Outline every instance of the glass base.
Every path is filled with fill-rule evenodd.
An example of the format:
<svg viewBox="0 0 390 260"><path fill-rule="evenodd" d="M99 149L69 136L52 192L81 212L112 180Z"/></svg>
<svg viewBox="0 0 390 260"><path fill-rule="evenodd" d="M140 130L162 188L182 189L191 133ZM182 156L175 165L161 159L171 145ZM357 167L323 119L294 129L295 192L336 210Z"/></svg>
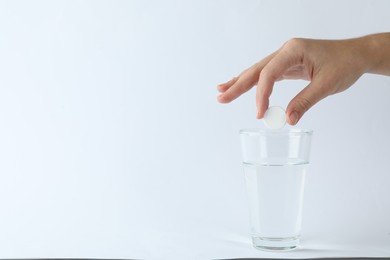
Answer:
<svg viewBox="0 0 390 260"><path fill-rule="evenodd" d="M299 242L299 237L276 238L264 237L252 237L252 242L254 247L257 249L268 251L287 251L295 249L298 246Z"/></svg>

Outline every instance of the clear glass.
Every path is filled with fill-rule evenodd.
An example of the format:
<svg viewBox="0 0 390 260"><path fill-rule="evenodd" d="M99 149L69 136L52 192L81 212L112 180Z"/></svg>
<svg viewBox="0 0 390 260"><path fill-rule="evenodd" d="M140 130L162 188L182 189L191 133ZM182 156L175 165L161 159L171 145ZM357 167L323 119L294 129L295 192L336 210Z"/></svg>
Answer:
<svg viewBox="0 0 390 260"><path fill-rule="evenodd" d="M249 205L252 239L254 248L265 250L291 250L298 246L300 236L305 172L309 162L312 134L312 130L294 129L273 130L255 129L242 129L240 135L242 148L244 175L245 173L246 183Z"/></svg>

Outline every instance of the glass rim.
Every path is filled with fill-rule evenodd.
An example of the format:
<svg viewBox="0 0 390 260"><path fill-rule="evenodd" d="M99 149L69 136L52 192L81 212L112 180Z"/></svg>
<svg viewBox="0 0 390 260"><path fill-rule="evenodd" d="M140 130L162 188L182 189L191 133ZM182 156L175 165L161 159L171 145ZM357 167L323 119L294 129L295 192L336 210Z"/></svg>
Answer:
<svg viewBox="0 0 390 260"><path fill-rule="evenodd" d="M312 135L314 130L302 128L285 128L276 130L272 129L256 128L244 128L239 131L240 136L241 135L282 135L299 134L303 134Z"/></svg>

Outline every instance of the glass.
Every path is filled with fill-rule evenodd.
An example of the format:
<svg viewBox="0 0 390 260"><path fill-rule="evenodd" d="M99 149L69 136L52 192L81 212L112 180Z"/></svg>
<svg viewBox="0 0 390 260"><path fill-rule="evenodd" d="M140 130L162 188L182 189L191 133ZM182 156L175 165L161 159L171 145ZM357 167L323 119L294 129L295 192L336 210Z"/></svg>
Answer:
<svg viewBox="0 0 390 260"><path fill-rule="evenodd" d="M309 159L312 135L313 131L300 129L267 130L259 129L242 129L240 133L243 159L243 163L249 206L252 240L254 248L265 250L290 250L296 248L299 243L301 224L305 172L309 163Z"/></svg>

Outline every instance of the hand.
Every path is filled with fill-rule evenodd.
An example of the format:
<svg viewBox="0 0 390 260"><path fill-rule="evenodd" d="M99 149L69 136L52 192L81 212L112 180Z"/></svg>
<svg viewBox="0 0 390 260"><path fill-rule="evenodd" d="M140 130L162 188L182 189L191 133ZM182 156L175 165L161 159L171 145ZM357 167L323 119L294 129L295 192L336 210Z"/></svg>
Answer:
<svg viewBox="0 0 390 260"><path fill-rule="evenodd" d="M311 81L308 85L290 101L286 110L287 122L294 126L302 116L307 111L315 104L322 99L328 96L345 90L351 86L362 74L371 70L375 70L369 58L372 54L369 47L372 40L367 37L352 39L340 40L290 39L280 49L256 63L231 80L217 86L218 91L222 93L218 97L218 101L222 103L228 103L235 99L255 85L257 85L256 97L257 115L258 119L262 118L269 105L269 98L272 92L274 84L277 80L294 79L301 79Z"/></svg>

